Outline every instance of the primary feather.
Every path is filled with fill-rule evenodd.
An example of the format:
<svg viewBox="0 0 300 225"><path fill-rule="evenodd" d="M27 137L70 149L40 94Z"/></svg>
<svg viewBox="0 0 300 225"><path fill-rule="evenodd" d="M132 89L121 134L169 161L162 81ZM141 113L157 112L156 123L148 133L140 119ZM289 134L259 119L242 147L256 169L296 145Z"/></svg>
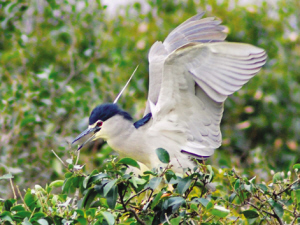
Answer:
<svg viewBox="0 0 300 225"><path fill-rule="evenodd" d="M157 42L151 47L149 55L150 70L149 95L145 114L151 112L153 116L152 130L159 132L164 132L168 131L169 136L175 138L178 134L185 137L185 141L181 148L181 152L185 153L198 157L204 157L212 155L215 149L221 145L221 138L220 126L223 110L223 103L228 96L238 90L256 74L265 63L266 55L263 49L247 44L222 42L226 36L219 21L211 17L202 20L203 12L191 18L179 26L173 31L169 35L164 42ZM169 131L173 131L172 135Z"/></svg>

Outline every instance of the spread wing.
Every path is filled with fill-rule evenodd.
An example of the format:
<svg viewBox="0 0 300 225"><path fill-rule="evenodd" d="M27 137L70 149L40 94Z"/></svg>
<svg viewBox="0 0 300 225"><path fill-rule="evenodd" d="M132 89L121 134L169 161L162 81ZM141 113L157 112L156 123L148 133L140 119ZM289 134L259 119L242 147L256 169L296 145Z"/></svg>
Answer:
<svg viewBox="0 0 300 225"><path fill-rule="evenodd" d="M148 99L144 116L150 112L150 101L156 105L158 98L161 86L162 79L163 73L163 66L166 59L170 53L183 46L190 43L196 42L200 42L204 43L209 42L215 42L222 41L226 38L226 34L221 31L225 28L219 25L222 22L212 17L201 19L204 13L200 13L187 20L172 31L163 42L158 41L153 44L149 52L149 86Z"/></svg>
<svg viewBox="0 0 300 225"><path fill-rule="evenodd" d="M221 145L221 140L220 123L223 111L223 103L228 96L238 90L256 74L264 64L266 59L266 55L264 50L248 44L221 42L221 30L215 20L207 20L197 25L189 25L196 22L193 17L174 30L167 38L168 42L154 44L150 52L149 58L150 64L150 78L153 82L149 84L155 86L150 87L150 91L148 99L149 108L146 109L152 112L153 119L152 128L171 138L184 137L185 141L183 142L182 151L189 154L200 157L213 155L214 149ZM208 27L204 29L206 34L203 43L199 38L202 33L200 27L207 22ZM212 34L213 44L209 40L209 34ZM186 31L192 33L191 37ZM191 38L197 36L196 40ZM158 61L163 58L163 62ZM158 68L153 68L155 64Z"/></svg>

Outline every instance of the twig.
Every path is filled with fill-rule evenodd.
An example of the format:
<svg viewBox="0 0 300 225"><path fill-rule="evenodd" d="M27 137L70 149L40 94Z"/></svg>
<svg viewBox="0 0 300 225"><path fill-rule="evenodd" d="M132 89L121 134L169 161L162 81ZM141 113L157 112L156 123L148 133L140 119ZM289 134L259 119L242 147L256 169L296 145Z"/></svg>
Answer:
<svg viewBox="0 0 300 225"><path fill-rule="evenodd" d="M198 177L195 178L197 179L195 179L193 184L188 190L186 195L185 196L185 200L191 192L196 183L198 179ZM205 188L205 183L204 186ZM201 189L201 191L202 191L202 190Z"/></svg>
<svg viewBox="0 0 300 225"><path fill-rule="evenodd" d="M125 206L129 203L131 199L137 196L146 191L150 189L149 187L145 189L144 189L136 194L132 196L126 201Z"/></svg>
<svg viewBox="0 0 300 225"><path fill-rule="evenodd" d="M284 225L284 224L280 217L276 214L274 210L272 208L272 210L274 214L274 216L278 221L280 225Z"/></svg>
<svg viewBox="0 0 300 225"><path fill-rule="evenodd" d="M10 184L13 192L14 198L14 199L18 199L17 198L14 188L12 180L12 178L10 178Z"/></svg>
<svg viewBox="0 0 300 225"><path fill-rule="evenodd" d="M79 188L76 188L76 189L72 203L72 207L74 210L77 203L77 200L79 196Z"/></svg>
<svg viewBox="0 0 300 225"><path fill-rule="evenodd" d="M128 211L132 212L138 223L140 223L142 225L146 225L146 223L145 222L141 220L137 214L134 209L129 209Z"/></svg>
<svg viewBox="0 0 300 225"><path fill-rule="evenodd" d="M53 149L51 150L52 152L63 165L64 167L69 168L67 166L60 157L56 154L54 150Z"/></svg>
<svg viewBox="0 0 300 225"><path fill-rule="evenodd" d="M256 206L250 202L246 203L250 205L251 205L251 206L257 210L257 211L261 213L260 209ZM271 213L265 210L262 210L262 211L270 216L273 216L274 218L274 214Z"/></svg>
<svg viewBox="0 0 300 225"><path fill-rule="evenodd" d="M171 225L171 224L168 218L167 213L165 213L165 218L168 224Z"/></svg>
<svg viewBox="0 0 300 225"><path fill-rule="evenodd" d="M291 188L291 186L299 182L300 182L300 181L299 177L298 179L289 185L288 186L288 187L278 193L276 193L274 192L275 197L276 196L280 195L286 191Z"/></svg>
<svg viewBox="0 0 300 225"><path fill-rule="evenodd" d="M212 220L215 216L210 216L210 217L206 219L205 223L206 223Z"/></svg>
<svg viewBox="0 0 300 225"><path fill-rule="evenodd" d="M148 202L149 202L151 198L154 191L155 190L150 189L151 191L151 193L147 201Z"/></svg>
<svg viewBox="0 0 300 225"><path fill-rule="evenodd" d="M160 176L161 177L163 177L167 170L171 168L172 168L173 165L169 164L164 168L164 170Z"/></svg>
<svg viewBox="0 0 300 225"><path fill-rule="evenodd" d="M79 159L80 151L79 149L77 152L77 155L75 165L77 165Z"/></svg>
<svg viewBox="0 0 300 225"><path fill-rule="evenodd" d="M125 196L123 196L121 188L118 188L118 192L120 197L120 200L125 212L127 212L126 204L124 202L123 197ZM126 192L126 189L125 190Z"/></svg>
<svg viewBox="0 0 300 225"><path fill-rule="evenodd" d="M291 225L295 225L294 224L298 218L300 216L295 216L291 224Z"/></svg>
<svg viewBox="0 0 300 225"><path fill-rule="evenodd" d="M26 210L30 211L30 210L26 204L23 197L20 192L19 187L16 185L17 190L20 197L21 198L24 205L26 209Z"/></svg>

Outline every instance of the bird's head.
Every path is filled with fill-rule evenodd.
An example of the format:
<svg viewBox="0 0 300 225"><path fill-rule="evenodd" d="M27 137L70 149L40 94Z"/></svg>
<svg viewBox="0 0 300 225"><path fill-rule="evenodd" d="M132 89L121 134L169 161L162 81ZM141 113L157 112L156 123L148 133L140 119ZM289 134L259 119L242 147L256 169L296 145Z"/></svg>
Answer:
<svg viewBox="0 0 300 225"><path fill-rule="evenodd" d="M79 146L78 150L79 150L86 144L92 141L96 140L100 138L104 138L105 132L103 132L103 128L105 127L105 123L110 119L118 115L123 117L124 119L128 120L132 120L132 117L126 112L122 110L115 104L110 103L106 103L98 106L93 109L89 118L89 125L87 129L85 130L80 134L73 140L72 144L74 143L83 137L91 133L94 133L90 138L81 145Z"/></svg>

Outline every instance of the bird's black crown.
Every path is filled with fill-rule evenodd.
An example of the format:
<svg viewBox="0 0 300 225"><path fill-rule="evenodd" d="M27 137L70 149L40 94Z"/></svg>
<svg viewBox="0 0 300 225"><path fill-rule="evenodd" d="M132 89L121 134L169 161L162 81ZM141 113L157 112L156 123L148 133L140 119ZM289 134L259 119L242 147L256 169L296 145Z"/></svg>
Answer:
<svg viewBox="0 0 300 225"><path fill-rule="evenodd" d="M120 115L124 117L124 118L128 120L132 120L132 118L129 113L126 112L122 110L115 104L109 103L104 103L106 104L102 104L94 108L89 118L89 125L95 124L94 123L99 120L104 121L116 115Z"/></svg>

